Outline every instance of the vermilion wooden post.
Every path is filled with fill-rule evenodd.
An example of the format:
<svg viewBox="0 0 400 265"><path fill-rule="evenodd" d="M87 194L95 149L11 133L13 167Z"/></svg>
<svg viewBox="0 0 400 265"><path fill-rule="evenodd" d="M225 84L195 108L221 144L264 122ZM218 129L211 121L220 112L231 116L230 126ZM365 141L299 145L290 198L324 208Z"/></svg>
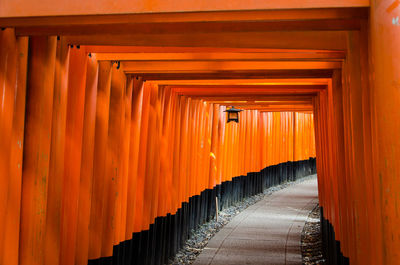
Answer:
<svg viewBox="0 0 400 265"><path fill-rule="evenodd" d="M137 186L138 167L139 155L140 130L142 113L143 87L143 82L141 78L133 77L132 106L131 121L130 137L129 158L128 181L128 186L136 188L129 189L128 193L127 210L127 214L126 218L127 220L126 229L127 239L129 239L134 231L134 220L141 218L134 215L135 211Z"/></svg>
<svg viewBox="0 0 400 265"><path fill-rule="evenodd" d="M65 141L68 89L69 57L69 45L63 40L57 40L57 46L54 84L53 108L50 157L49 176L47 199L46 234L45 235L45 257L44 264L48 265L59 264L60 260L61 228L61 206L63 193L64 167Z"/></svg>
<svg viewBox="0 0 400 265"><path fill-rule="evenodd" d="M77 228L76 247L75 264L86 265L88 260L89 240L89 227L91 207L92 191L95 142L96 112L97 99L98 77L99 66L94 53L90 58L88 55L87 63L85 95L84 117L82 145L82 152L79 191L79 200L77 218Z"/></svg>
<svg viewBox="0 0 400 265"><path fill-rule="evenodd" d="M195 152L193 155L194 173L195 179L191 179L194 181L194 185L193 192L191 196L198 195L199 195L200 191L200 184L202 180L201 170L200 167L202 163L202 158L201 153L202 149L201 146L202 132L204 125L204 120L202 117L203 111L201 108L202 102L201 100L197 100L196 104L195 113L195 118L194 116L195 121L197 121L195 124L195 141L196 143L195 148Z"/></svg>
<svg viewBox="0 0 400 265"><path fill-rule="evenodd" d="M225 166L224 162L226 161L226 146L227 148L226 141L226 136L227 132L226 127L226 116L224 111L223 113L224 108L220 108L220 115L224 116L220 119L220 128L219 126L220 132L220 144L218 153L219 155L218 165L218 169L219 171L217 184L221 184L224 180L225 176Z"/></svg>
<svg viewBox="0 0 400 265"><path fill-rule="evenodd" d="M119 183L121 180L121 166L120 162L121 158L121 151L120 140L122 128L122 114L124 114L124 100L126 80L123 72L114 65L111 67L111 86L108 130L106 162L105 168L104 191L103 217L104 221L103 230L101 255L104 257L112 256L113 246L114 241L118 227L117 204L116 206L117 197L121 196L118 190Z"/></svg>
<svg viewBox="0 0 400 265"><path fill-rule="evenodd" d="M9 47L3 44L1 50L10 48L10 55L1 58L16 61L15 71L8 69L5 76L9 81L8 85L0 76L0 87L5 86L3 91L7 91L7 93L14 92L14 106L12 116L12 132L10 142L9 165L8 173L0 171L3 176L8 176L9 180L7 188L7 192L4 192L3 196L7 194L7 199L2 203L6 203L5 216L1 215L4 220L4 225L0 230L4 231L0 245L0 259L3 264L18 265L20 225L21 205L21 190L23 158L24 129L25 119L26 76L27 70L28 44L28 37L15 38L11 30L3 30L4 37L10 35L14 47ZM5 113L2 113L0 120L3 133L7 132L6 120ZM13 63L8 63L7 68L13 67ZM2 147L0 152L4 152L8 150ZM7 161L6 157L2 157L3 163ZM2 136L3 142L6 142L6 137ZM3 98L2 103L9 99ZM5 43L1 39L0 43ZM7 96L4 92L3 97Z"/></svg>
<svg viewBox="0 0 400 265"><path fill-rule="evenodd" d="M240 162L239 164L240 158L240 135L241 125L240 123L235 125L234 136L234 155L233 153L234 159L234 163L235 163L232 174L233 173L232 177L240 176Z"/></svg>
<svg viewBox="0 0 400 265"><path fill-rule="evenodd" d="M140 232L141 230L148 229L149 224L145 222L148 219L144 219L143 211L144 203L145 171L146 165L147 147L148 127L149 121L150 93L151 91L148 83L144 83L142 112L140 129L139 156L137 178L137 189L135 203L135 211L134 232Z"/></svg>
<svg viewBox="0 0 400 265"><path fill-rule="evenodd" d="M207 114L207 126L206 131L207 139L204 140L206 144L206 147L204 151L204 173L205 177L204 182L204 188L207 189L211 186L210 180L211 179L210 172L210 163L212 158L210 154L211 154L212 150L211 151L212 145L212 141L213 119L213 111L214 107L213 104L207 103L206 102Z"/></svg>
<svg viewBox="0 0 400 265"><path fill-rule="evenodd" d="M201 165L201 132L203 125L204 121L205 120L200 118L201 113L200 115L201 110L200 110L202 101L198 100L195 102L194 115L194 139L195 143L194 147L194 151L192 155L193 174L190 179L193 183L192 187L192 192L190 196L198 195L199 189L199 184L201 181L201 171L199 166Z"/></svg>
<svg viewBox="0 0 400 265"><path fill-rule="evenodd" d="M13 29L4 29L0 34L0 57L0 88L1 94L0 98L1 102L0 115L0 135L1 139L0 150L0 183L1 187L0 194L0 250L0 260L2 260L7 253L3 253L4 249L3 248L8 242L4 241L5 234L8 233L7 228L9 225L7 219L9 219L7 211L11 205L13 203L8 200L10 193L15 192L9 190L13 185L12 181L9 176L10 172L10 164L15 161L10 161L10 156L12 147L11 143L13 135L13 115L15 102L15 98L17 90L16 84L17 72L17 44ZM19 205L15 210L19 211Z"/></svg>
<svg viewBox="0 0 400 265"><path fill-rule="evenodd" d="M246 116L246 112L242 112L241 116L240 129L240 136L239 134L240 140L240 174L238 175L244 175L247 173L246 170L245 152L246 148L246 140L245 142L246 134L246 130L247 126L246 122L247 122Z"/></svg>
<svg viewBox="0 0 400 265"><path fill-rule="evenodd" d="M195 142L195 126L194 122L195 116L195 105L196 101L194 100L188 99L188 105L187 128L187 145L186 149L187 163L186 162L187 170L185 171L186 183L186 187L187 189L186 196L185 200L188 200L190 198L193 191L193 182L189 176L192 176L193 172L193 156L195 148L196 143Z"/></svg>
<svg viewBox="0 0 400 265"><path fill-rule="evenodd" d="M349 187L347 184L347 178L345 169L343 165L345 165L344 156L340 154L345 154L344 139L343 109L342 81L341 79L342 75L339 71L335 71L332 78L332 103L334 108L333 113L334 111L334 123L333 128L335 128L336 141L335 142L337 155L336 160L337 179L339 190L339 203L338 207L341 214L340 218L341 236L341 241L343 248L344 255L348 256L348 249L349 241L348 234L349 234L348 230L349 228L347 222L348 215L347 204L349 195Z"/></svg>
<svg viewBox="0 0 400 265"><path fill-rule="evenodd" d="M232 123L227 129L227 154L226 156L227 160L224 166L226 169L226 176L225 180L227 181L231 180L233 172L232 171L233 163L233 158L234 150L233 152L234 147L233 136L233 132L236 126L236 123Z"/></svg>
<svg viewBox="0 0 400 265"><path fill-rule="evenodd" d="M257 150L256 147L256 140L257 126L256 121L257 123L256 114L256 110L252 110L250 111L251 119L251 130L252 128L251 137L251 142L252 150ZM251 152L251 156L250 154L251 160L251 172L255 172L256 170L257 152Z"/></svg>
<svg viewBox="0 0 400 265"><path fill-rule="evenodd" d="M191 181L190 176L192 161L192 153L191 153L193 146L193 135L194 137L193 126L194 111L193 104L194 102L192 98L189 97L185 100L187 100L187 114L185 115L187 131L186 141L185 156L187 157L185 165L186 169L184 173L185 179L185 183L184 187L185 191L185 196L184 200L185 202L189 202L189 198L191 197L191 192L192 188L191 186L192 182Z"/></svg>
<svg viewBox="0 0 400 265"><path fill-rule="evenodd" d="M267 160L266 155L267 155L266 151L266 144L267 138L266 140L267 134L267 130L264 113L260 113L259 115L260 131L260 144L261 160L261 165L263 165L263 166L267 164Z"/></svg>
<svg viewBox="0 0 400 265"><path fill-rule="evenodd" d="M158 95L158 85L152 85L151 88L150 102L149 125L148 150L147 152L148 156L146 160L146 167L145 196L145 206L144 210L148 210L143 213L149 213L143 216L148 220L148 224L152 224L157 216L158 202L158 195L160 167L160 155L158 150L160 141L161 128L160 121L160 116L161 108L159 99Z"/></svg>
<svg viewBox="0 0 400 265"><path fill-rule="evenodd" d="M400 202L399 194L400 190L400 166L398 162L400 160L399 125L400 114L399 107L399 92L400 74L398 60L400 53L399 48L400 38L398 34L399 26L399 9L398 2L387 0L379 2L371 2L370 31L369 65L370 69L369 73L370 89L372 129L371 137L373 142L371 154L373 161L373 179L375 209L378 214L375 233L378 240L373 253L377 252L378 263L387 264L397 264L400 259L398 248L400 244L400 217L398 213ZM371 152L367 148L366 153ZM366 40L363 36L362 42ZM390 244L386 243L389 239ZM365 51L364 47L361 51Z"/></svg>
<svg viewBox="0 0 400 265"><path fill-rule="evenodd" d="M287 155L286 159L287 161L291 161L293 157L293 117L293 113L291 112L287 112L286 128L287 140Z"/></svg>
<svg viewBox="0 0 400 265"><path fill-rule="evenodd" d="M373 126L374 114L375 109L372 103L373 99L372 90L373 86L369 81L371 80L370 75L372 68L369 64L369 56L362 56L369 53L371 45L369 41L371 37L369 30L369 21L364 20L361 25L359 46L360 48L360 61L359 65L361 69L362 102L364 149L364 171L366 175L366 186L368 194L375 194L379 186L379 182L374 175L374 157L373 138L374 130ZM375 233L368 234L369 248L369 253L375 252L378 253L369 260L377 264L382 263L382 258L385 246L383 244L383 233L373 232ZM376 232L375 227L381 227L379 217L373 213L381 212L381 209L378 205L378 199L374 196L367 196L367 215L374 217L369 219L367 230ZM400 243L400 239L397 243Z"/></svg>
<svg viewBox="0 0 400 265"><path fill-rule="evenodd" d="M119 150L118 159L118 165L117 163L119 169L118 174L118 178L116 184L115 201L114 206L115 204L114 214L115 216L113 222L115 223L114 230L113 245L118 245L118 243L122 241L120 240L121 232L121 227L122 209L124 202L123 200L124 194L123 184L124 180L123 171L124 173L123 163L124 157L124 153L123 149L126 142L124 138L125 124L125 111L126 113L125 106L126 108L125 99L126 91L127 87L126 76L122 71L117 71L117 74L121 73L120 77L122 77L123 84L122 99L121 107L119 115L120 120L119 133L118 131L119 137L119 141L118 146ZM121 86L121 80L116 80L119 86Z"/></svg>
<svg viewBox="0 0 400 265"><path fill-rule="evenodd" d="M63 195L61 207L61 236L60 259L60 264L64 265L73 263L75 261L77 232L77 221L79 197L81 163L84 111L85 97L87 61L88 56L83 49L73 48L70 52L70 56L68 82L68 93L65 140L64 170L63 189Z"/></svg>
<svg viewBox="0 0 400 265"><path fill-rule="evenodd" d="M179 102L178 98L176 93L172 92L171 96L172 106L172 112L171 116L172 120L170 136L169 141L169 153L170 173L171 174L170 178L171 200L171 209L169 213L174 214L178 208L178 201L179 197L178 186L180 186L176 184L178 176L178 170L177 166L179 161L179 135L180 131L178 126L179 122L178 116Z"/></svg>
<svg viewBox="0 0 400 265"><path fill-rule="evenodd" d="M234 141L234 132L236 129L237 125L238 124L234 122L234 123L231 122L227 128L227 138L228 142L226 143L227 145L227 153L226 157L227 161L227 164L223 165L226 167L226 176L225 180L229 181L232 179L233 175L233 168L234 150L235 146Z"/></svg>
<svg viewBox="0 0 400 265"><path fill-rule="evenodd" d="M181 97L181 107L182 105L181 114L181 131L180 136L181 134L180 155L180 174L179 172L180 180L180 194L181 192L180 202L186 202L187 200L187 187L186 178L187 176L186 172L187 168L187 148L188 144L187 140L188 134L189 104L188 99L185 97Z"/></svg>
<svg viewBox="0 0 400 265"><path fill-rule="evenodd" d="M280 116L280 127L279 132L281 136L281 141L279 142L281 146L281 150L280 152L281 158L280 162L282 163L282 162L286 161L287 150L286 143L287 145L286 133L286 129L285 125L286 119L286 112L282 112Z"/></svg>
<svg viewBox="0 0 400 265"><path fill-rule="evenodd" d="M272 136L274 132L274 113L270 112L268 114L268 147L267 145L268 151L268 158L269 156L268 163L269 165L273 165L274 163L274 152L273 138Z"/></svg>
<svg viewBox="0 0 400 265"><path fill-rule="evenodd" d="M251 135L251 146L252 150L255 150L255 152L251 152L251 168L250 172L256 172L258 154L256 145L257 139L257 112L256 110L252 110L250 111L251 115L251 125L250 125L252 130Z"/></svg>
<svg viewBox="0 0 400 265"><path fill-rule="evenodd" d="M219 113L220 117L218 127L218 139L217 164L217 175L216 184L219 185L223 180L223 162L225 154L225 149L224 151L225 145L225 136L226 116L224 111L225 109L221 107L219 109Z"/></svg>
<svg viewBox="0 0 400 265"><path fill-rule="evenodd" d="M128 77L127 79L124 99L125 103L125 113L123 113L124 123L123 137L121 137L122 153L122 173L121 190L122 188L121 197L121 204L120 237L118 242L124 241L132 238L132 231L130 227L128 234L127 222L128 208L128 201L130 198L134 186L130 186L129 174L130 162L131 131L132 125L132 121L131 117L132 113L132 95L134 84L133 77ZM128 210L131 211L131 208Z"/></svg>
<svg viewBox="0 0 400 265"><path fill-rule="evenodd" d="M119 169L118 174L118 181L117 181L115 197L116 197L115 206L115 217L114 221L115 223L113 244L117 245L124 239L121 239L123 229L125 232L125 226L121 228L122 222L123 208L127 207L126 206L126 185L124 173L124 160L127 155L125 150L125 145L129 146L129 142L125 138L125 134L130 134L125 132L126 128L126 113L131 111L126 109L127 105L126 100L128 87L127 78L123 70L116 65L115 72L115 82L117 86L122 88L122 100L121 107L119 115L120 123L119 136L119 140L118 147L119 145L118 164Z"/></svg>
<svg viewBox="0 0 400 265"><path fill-rule="evenodd" d="M24 147L24 163L22 175L22 189L20 239L19 263L22 265L38 265L44 263L44 244L46 224L47 187L49 172L49 168L53 98L54 79L56 52L56 37L32 37L29 41L29 59L27 83L27 99L25 124Z"/></svg>
<svg viewBox="0 0 400 265"><path fill-rule="evenodd" d="M144 229L148 229L150 224L152 223L152 209L154 206L153 196L156 196L153 189L155 185L155 178L154 174L156 165L153 164L155 157L155 148L157 139L156 124L157 115L156 111L155 106L157 99L157 88L152 84L150 84L146 87L149 91L149 101L148 124L148 132L146 140L147 141L146 148L146 153L144 166L143 171L144 182L143 191L143 205L142 214Z"/></svg>
<svg viewBox="0 0 400 265"><path fill-rule="evenodd" d="M103 212L104 190L105 168L107 149L107 144L109 121L110 87L111 89L111 63L103 61L105 62L99 62L98 86L97 91L96 111L94 148L93 175L91 198L89 230L89 259L96 259L101 257L102 234L103 228Z"/></svg>
<svg viewBox="0 0 400 265"><path fill-rule="evenodd" d="M328 185L332 188L331 194L331 198L335 206L332 210L332 218L330 221L336 226L335 233L336 239L341 241L341 235L342 233L341 228L339 225L339 197L338 193L339 189L338 182L338 176L336 168L334 165L337 160L337 155L335 145L336 136L333 122L334 116L333 118L334 113L332 85L332 82L329 82L325 95L326 105L326 128L327 130L326 135L327 139L330 139L331 143L328 147L327 153L328 163L328 175L332 176L329 180L330 184ZM306 130L307 126L303 129ZM308 148L308 145L305 146Z"/></svg>
<svg viewBox="0 0 400 265"><path fill-rule="evenodd" d="M347 71L347 64L343 64L342 90L342 97L343 129L343 136L344 150L343 155L345 175L344 175L346 186L344 192L348 192L346 204L346 208L342 211L342 215L346 220L345 230L349 232L345 235L347 239L345 239L344 250L348 257L354 256L354 242L350 239L354 236L353 232L352 211L353 213L352 207L353 203L352 198L352 194L349 193L350 188L346 189L352 185L351 165L350 160L351 155L348 151L348 147L347 146L351 144L350 139L351 132L349 122L349 116L350 111L348 105L349 107L349 98L346 96L348 92L348 85L349 79L345 77L344 73Z"/></svg>
<svg viewBox="0 0 400 265"><path fill-rule="evenodd" d="M174 136L173 157L173 169L172 173L174 177L172 183L175 192L174 201L175 202L174 207L174 213L180 206L182 193L181 190L181 179L180 172L181 164L180 166L181 157L180 153L181 145L181 119L182 101L180 97L175 94L174 98L175 106L175 113L174 118L175 122L174 126L175 130Z"/></svg>
<svg viewBox="0 0 400 265"><path fill-rule="evenodd" d="M164 129L166 121L164 117L168 116L167 111L165 107L167 103L167 92L164 86L157 86L158 90L158 99L160 108L159 113L159 145L158 149L159 151L159 166L157 174L158 174L158 188L156 192L158 193L157 200L157 207L155 210L155 217L161 217L166 216L167 212L163 213L166 206L168 198L166 194L164 194L166 188L167 178L168 173L165 166L166 160L165 154L167 151L167 146L165 140L166 135L164 133Z"/></svg>
<svg viewBox="0 0 400 265"><path fill-rule="evenodd" d="M279 148L278 145L280 142L280 136L279 132L280 122L280 113L274 112L272 118L272 136L273 155L274 157L273 162L274 166L275 164L279 164L280 158L280 152L278 152Z"/></svg>
<svg viewBox="0 0 400 265"><path fill-rule="evenodd" d="M195 154L195 167L194 171L196 172L195 187L193 196L194 195L199 195L202 189L202 183L204 179L204 177L202 173L203 159L203 151L204 145L202 142L204 136L203 133L205 125L204 113L205 113L203 101L202 100L198 100L197 105L197 110L196 117L197 121L196 132L197 136L196 143L196 148L197 150Z"/></svg>
<svg viewBox="0 0 400 265"><path fill-rule="evenodd" d="M260 171L262 169L261 156L263 147L261 147L260 134L261 134L260 113L258 110L255 110L256 116L255 114L256 132L256 136L255 134L256 140L255 138L256 145L255 147L257 151L256 166L256 172Z"/></svg>
<svg viewBox="0 0 400 265"><path fill-rule="evenodd" d="M200 151L200 133L202 125L203 120L199 120L200 116L200 100L197 100L193 102L194 107L193 112L193 120L198 122L193 122L193 139L195 144L193 146L191 158L192 170L194 178L189 178L189 180L193 182L192 185L192 189L190 197L191 197L197 194L197 190L199 182L201 176L199 171L200 171L198 167L201 162Z"/></svg>
<svg viewBox="0 0 400 265"><path fill-rule="evenodd" d="M257 142L257 126L258 128L257 120L258 122L257 115L257 110L251 110L252 118L252 127L253 131L252 132L252 149L256 151L254 152L252 152L252 170L250 171L254 172L258 171L258 163L257 165L258 155L260 153L256 152L258 151Z"/></svg>
<svg viewBox="0 0 400 265"><path fill-rule="evenodd" d="M159 88L162 95L162 128L160 138L160 178L158 206L157 215L160 216L165 216L172 211L171 206L172 175L172 171L171 150L173 140L171 136L174 131L173 124L173 111L172 92L170 87Z"/></svg>
<svg viewBox="0 0 400 265"><path fill-rule="evenodd" d="M209 177L210 167L210 162L211 156L210 158L211 147L211 143L212 115L212 106L206 102L205 101L203 102L205 111L206 111L205 116L206 122L203 133L204 135L202 142L204 147L203 150L203 162L202 167L203 171L202 173L204 177L203 176L202 190L208 189L210 176Z"/></svg>
<svg viewBox="0 0 400 265"><path fill-rule="evenodd" d="M218 128L219 120L220 116L218 111L219 107L217 104L213 104L212 117L212 128L211 143L210 158L209 177L209 181L208 188L211 189L216 185L217 163L216 154L217 156L218 136Z"/></svg>
<svg viewBox="0 0 400 265"><path fill-rule="evenodd" d="M299 113L295 112L294 115L294 119L293 123L294 123L293 127L294 131L294 146L293 159L294 161L298 160L298 152L299 154L298 147L298 143L300 139L299 138L298 132L299 120L298 122L299 117Z"/></svg>
<svg viewBox="0 0 400 265"><path fill-rule="evenodd" d="M202 166L203 172L202 171L203 177L202 190L203 190L207 189L209 185L209 180L210 162L211 156L210 158L211 146L211 137L212 131L211 133L212 125L212 108L211 104L207 103L208 102L204 101L201 103L203 104L203 108L205 111L204 115L205 121L205 125L203 129L203 139L202 137L203 151L202 155L203 157L203 162Z"/></svg>

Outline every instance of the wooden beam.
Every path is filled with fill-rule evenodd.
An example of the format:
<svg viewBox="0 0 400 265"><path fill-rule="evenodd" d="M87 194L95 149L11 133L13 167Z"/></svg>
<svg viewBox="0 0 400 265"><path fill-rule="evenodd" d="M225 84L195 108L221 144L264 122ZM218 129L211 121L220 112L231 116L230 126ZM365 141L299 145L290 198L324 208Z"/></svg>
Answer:
<svg viewBox="0 0 400 265"><path fill-rule="evenodd" d="M161 54L170 53L236 53L346 53L343 51L320 49L312 49L314 50L306 49L270 48L240 48L218 47L192 47L156 46L152 45L144 46L126 46L120 45L116 46L104 45L87 45L83 46L87 52L94 53L122 53L126 54L131 53L157 53Z"/></svg>
<svg viewBox="0 0 400 265"><path fill-rule="evenodd" d="M236 108L250 110L258 110L263 111L277 109L300 109L305 110L303 109L310 110L312 109L312 104L294 104L290 103L288 104L274 104L256 105L252 105L242 104L244 105L239 104L235 105ZM229 106L232 104L220 104L223 105Z"/></svg>
<svg viewBox="0 0 400 265"><path fill-rule="evenodd" d="M301 31L318 30L327 30L331 31L344 30L360 30L361 26L360 18L355 19L323 19L311 20L269 21L256 22L254 21L204 22L175 22L139 23L135 22L131 23L105 24L81 25L53 25L53 24L41 26L25 25L16 28L16 34L24 36L29 35L89 35L108 34L112 35L133 34L151 34L155 33L168 34L207 33L242 32L286 31L303 30Z"/></svg>
<svg viewBox="0 0 400 265"><path fill-rule="evenodd" d="M229 85L240 86L250 86L257 85L261 86L268 85L328 85L331 80L330 78L296 78L288 79L284 78L278 79L269 79L263 78L265 79L212 79L190 80L162 80L148 81L159 85L182 86L198 85L211 86Z"/></svg>
<svg viewBox="0 0 400 265"><path fill-rule="evenodd" d="M307 94L285 95L286 94L281 95L275 94L277 95L255 95L233 96L221 96L217 95L213 96L191 96L192 99L201 99L208 102L213 103L225 103L236 102L250 104L254 105L257 104L267 104L281 102L311 102L314 95L312 94Z"/></svg>
<svg viewBox="0 0 400 265"><path fill-rule="evenodd" d="M127 34L110 34L88 35L67 36L66 39L68 43L76 45L98 45L143 46L187 47L202 47L225 48L258 48L281 49L304 49L313 50L317 49L324 50L345 50L347 46L347 34L343 31L275 31L273 32L240 32L218 33L196 33L174 34L137 34L133 33Z"/></svg>
<svg viewBox="0 0 400 265"><path fill-rule="evenodd" d="M185 61L172 61L168 62L162 61L152 61L134 62L130 61L128 62L121 62L122 67L126 73L179 73L183 72L210 73L220 71L266 70L285 69L283 70L300 69L340 69L343 64L340 62L314 61L303 62L305 61L231 61L227 62L223 61L193 61L189 62Z"/></svg>
<svg viewBox="0 0 400 265"><path fill-rule="evenodd" d="M255 61L276 60L283 60L281 61L297 59L318 60L340 60L345 58L345 53L340 51L328 52L315 52L311 51L297 52L289 52L249 53L231 53L225 52L219 53L215 52L211 53L202 52L198 53L99 53L95 55L99 61L106 60L131 61L183 61L200 60L204 61L237 60Z"/></svg>
<svg viewBox="0 0 400 265"><path fill-rule="evenodd" d="M369 0L336 0L314 1L293 0L281 1L251 1L241 0L227 3L223 1L204 0L200 2L196 0L188 0L183 2L179 0L158 1L158 2L147 0L120 1L118 5L105 0L88 0L84 2L77 0L61 0L56 2L42 1L21 0L19 1L8 1L3 4L0 10L0 17L5 18L19 18L14 21L22 23L19 19L29 17L42 18L38 21L43 23L43 19L52 20L59 23L78 23L87 22L84 18L90 18L97 17L99 23L105 21L111 22L132 20L143 21L157 21L162 22L177 21L192 21L197 19L201 21L214 20L232 20L232 17L248 20L250 16L258 11L259 17L265 16L269 17L273 16L284 19L304 17L303 18L328 16L332 17L343 16L337 10L356 7L369 7ZM204 11L212 11L206 16ZM324 13L318 9L327 9ZM302 15L298 8L300 11L307 10ZM242 12L242 15L237 15L238 12ZM75 15L76 19L70 19L74 17ZM258 16L252 16L256 19ZM55 19L58 15L59 19Z"/></svg>
<svg viewBox="0 0 400 265"><path fill-rule="evenodd" d="M233 105L238 108L251 108L256 109L270 106L289 105L294 105L298 106L302 105L312 106L312 102L311 100L305 101L278 101L280 100L274 101L267 101L259 103L261 101L239 101L241 100L234 101L230 101L216 100L214 101L207 101L207 103L214 103L226 106L230 106Z"/></svg>
<svg viewBox="0 0 400 265"><path fill-rule="evenodd" d="M290 80L290 79L313 78L329 78L332 76L333 70L329 69L304 69L302 70L274 70L252 71L220 71L217 73L141 73L140 76L143 80L152 81L158 81L163 82L169 80L175 82L178 80L187 80L191 81L196 80L207 80L214 79L225 80L246 79L250 80L255 79L285 79Z"/></svg>
<svg viewBox="0 0 400 265"><path fill-rule="evenodd" d="M300 112L313 113L313 109L314 108L305 106L305 107L286 106L281 106L277 107L270 107L262 109L257 109L261 112Z"/></svg>
<svg viewBox="0 0 400 265"><path fill-rule="evenodd" d="M322 85L317 85L311 86L307 85L287 86L272 85L270 86L188 86L172 87L172 91L180 95L195 96L217 96L215 95L231 97L236 96L253 96L257 95L261 96L277 94L281 95L300 94L312 94L317 93L326 89L326 86Z"/></svg>

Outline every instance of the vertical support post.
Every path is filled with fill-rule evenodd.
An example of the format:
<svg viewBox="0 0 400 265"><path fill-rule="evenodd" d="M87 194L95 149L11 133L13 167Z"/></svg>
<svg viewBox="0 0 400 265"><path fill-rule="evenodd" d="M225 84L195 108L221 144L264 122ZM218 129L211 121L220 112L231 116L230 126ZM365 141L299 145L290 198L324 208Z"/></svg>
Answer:
<svg viewBox="0 0 400 265"><path fill-rule="evenodd" d="M2 111L0 115L0 135L2 144L0 144L0 156L1 162L0 171L2 188L0 188L2 196L2 204L0 210L0 217L5 223L1 225L0 232L0 263L3 264L15 265L19 264L19 241L20 231L21 197L24 136L26 93L27 64L28 52L28 37L22 37L15 38L14 31L9 28L0 32L0 76L0 91L3 91L1 103L3 101Z"/></svg>
<svg viewBox="0 0 400 265"><path fill-rule="evenodd" d="M103 223L103 212L104 190L105 170L108 132L110 95L111 83L111 66L110 62L103 61L99 63L98 86L97 90L96 111L94 147L93 176L91 196L90 218L89 225L89 249L88 256L89 260L100 258L101 254Z"/></svg>
<svg viewBox="0 0 400 265"><path fill-rule="evenodd" d="M87 59L86 83L85 92L84 115L83 127L82 152L80 175L78 211L77 214L77 229L76 246L75 265L87 265L89 246L89 229L92 193L93 175L94 156L95 144L95 133L96 111L97 98L98 76L99 66L95 56L93 55ZM87 57L89 56L85 53Z"/></svg>
<svg viewBox="0 0 400 265"><path fill-rule="evenodd" d="M58 265L60 262L61 225L61 208L63 192L64 168L65 140L67 108L68 88L69 58L69 45L63 40L58 40L57 45L54 86L53 107L52 124L50 160L48 189L47 200L47 208L45 242L45 265Z"/></svg>
<svg viewBox="0 0 400 265"><path fill-rule="evenodd" d="M85 97L87 61L87 55L83 49L73 48L70 52L70 57L69 70L67 112L66 120L65 143L64 168L63 195L61 209L61 236L60 265L73 264L75 260L77 233L77 221L79 198L80 178L82 147L84 111Z"/></svg>
<svg viewBox="0 0 400 265"><path fill-rule="evenodd" d="M46 226L47 186L48 182L50 153L52 112L53 108L53 96L56 50L56 37L31 37L29 45L29 60L27 84L27 97L25 125L24 158L24 163L22 175L22 188L20 240L20 251L19 256L21 265L40 265L44 263L44 245Z"/></svg>

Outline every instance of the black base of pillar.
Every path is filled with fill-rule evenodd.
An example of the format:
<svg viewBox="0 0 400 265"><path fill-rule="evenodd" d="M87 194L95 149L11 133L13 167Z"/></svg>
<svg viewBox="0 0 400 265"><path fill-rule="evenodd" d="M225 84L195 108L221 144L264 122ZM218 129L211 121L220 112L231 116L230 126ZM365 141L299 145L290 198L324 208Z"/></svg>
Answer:
<svg viewBox="0 0 400 265"><path fill-rule="evenodd" d="M340 241L335 240L335 233L333 225L326 219L325 220L323 208L322 206L320 209L321 215L320 213L321 219L321 228L322 236L323 250L327 265L349 265L349 258L344 256L341 250Z"/></svg>

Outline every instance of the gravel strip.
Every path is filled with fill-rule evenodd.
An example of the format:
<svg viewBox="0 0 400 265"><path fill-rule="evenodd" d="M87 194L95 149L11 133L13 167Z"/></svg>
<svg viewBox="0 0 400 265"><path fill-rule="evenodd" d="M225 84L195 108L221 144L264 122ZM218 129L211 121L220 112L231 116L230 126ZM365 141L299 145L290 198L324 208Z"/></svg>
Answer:
<svg viewBox="0 0 400 265"><path fill-rule="evenodd" d="M302 255L303 265L325 264L325 260L323 256L322 245L322 238L320 220L320 208L318 204L310 213L307 220L302 232L301 242L302 248Z"/></svg>
<svg viewBox="0 0 400 265"><path fill-rule="evenodd" d="M316 177L316 175L310 175L295 181L286 183L264 190L264 192L246 199L224 210L219 212L218 219L218 223L215 218L209 222L202 225L197 229L192 231L189 238L182 249L176 254L175 258L167 264L171 265L192 264L207 244L210 239L225 225L235 216L243 210L261 200L266 196L268 196L274 192L278 191L287 187Z"/></svg>

